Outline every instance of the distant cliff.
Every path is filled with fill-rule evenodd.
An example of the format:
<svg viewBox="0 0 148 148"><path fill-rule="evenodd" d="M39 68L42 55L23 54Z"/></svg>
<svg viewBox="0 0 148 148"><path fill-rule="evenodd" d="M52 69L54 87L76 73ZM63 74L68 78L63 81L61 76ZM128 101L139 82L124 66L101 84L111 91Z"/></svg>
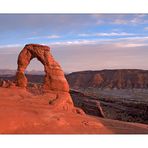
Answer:
<svg viewBox="0 0 148 148"><path fill-rule="evenodd" d="M148 70L129 69L122 69L120 70L110 70L92 71L86 71L74 72L66 76L67 79L71 88L77 89L80 88L86 88L90 87L97 88L111 88L111 89L115 88L119 89L132 88L148 88Z"/></svg>
<svg viewBox="0 0 148 148"><path fill-rule="evenodd" d="M12 76L16 75L16 70L6 69L0 69L0 76ZM44 75L44 72L42 71L35 70L27 71L26 69L25 73L29 75Z"/></svg>
<svg viewBox="0 0 148 148"><path fill-rule="evenodd" d="M111 70L91 71L86 71L74 72L66 75L66 77L68 81L71 88L75 89L82 88L86 88L90 87L95 88L113 88L121 89L144 88L148 88L148 70L127 69L126 69L117 70ZM31 82L35 83L35 82L39 83L43 83L43 72L35 71L37 72L26 72L28 80ZM8 79L13 80L15 79L13 75L17 72L14 70L0 70L0 78L4 79Z"/></svg>

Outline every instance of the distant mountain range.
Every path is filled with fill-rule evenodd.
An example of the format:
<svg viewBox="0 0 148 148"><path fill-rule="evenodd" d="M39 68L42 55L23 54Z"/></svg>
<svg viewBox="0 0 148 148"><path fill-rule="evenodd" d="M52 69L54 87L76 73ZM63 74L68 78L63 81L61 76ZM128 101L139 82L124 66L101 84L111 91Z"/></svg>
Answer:
<svg viewBox="0 0 148 148"><path fill-rule="evenodd" d="M13 75L12 76L16 74L16 70L4 69L0 69L0 73L1 77L3 75L9 75L7 76L11 75L9 76ZM44 71L32 70L30 71L25 71L26 74L35 75L44 75Z"/></svg>
<svg viewBox="0 0 148 148"><path fill-rule="evenodd" d="M16 71L17 70L4 69L0 69L0 75L15 75Z"/></svg>
<svg viewBox="0 0 148 148"><path fill-rule="evenodd" d="M92 71L86 71L74 72L66 76L69 83L70 87L74 89L85 88L110 88L114 89L137 88L148 88L148 70L129 69L121 69L117 70L110 70Z"/></svg>
<svg viewBox="0 0 148 148"><path fill-rule="evenodd" d="M110 70L90 71L85 71L75 72L68 74L66 74L66 77L69 83L70 87L74 89L85 88L105 88L118 89L144 88L148 88L148 70L130 69L119 69L115 70ZM36 82L38 83L43 82L43 78L44 72L42 71L38 71L35 70L31 71L26 71L27 76L29 81L32 82ZM6 77L4 78L10 77L9 79L13 80L15 73L16 75L16 70L12 70L4 69L2 70L0 70L0 77L2 78Z"/></svg>

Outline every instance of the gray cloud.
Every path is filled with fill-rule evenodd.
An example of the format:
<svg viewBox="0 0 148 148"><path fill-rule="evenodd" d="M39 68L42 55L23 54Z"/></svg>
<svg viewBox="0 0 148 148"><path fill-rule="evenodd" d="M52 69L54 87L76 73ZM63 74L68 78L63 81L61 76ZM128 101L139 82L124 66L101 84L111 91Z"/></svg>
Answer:
<svg viewBox="0 0 148 148"><path fill-rule="evenodd" d="M41 39L56 39L61 37L61 36L54 34L46 36L39 36L29 37L28 39L32 40Z"/></svg>
<svg viewBox="0 0 148 148"><path fill-rule="evenodd" d="M2 32L7 30L7 31L23 29L32 29L36 28L39 30L43 28L45 28L43 29L49 28L53 31L56 32L60 30L61 31L66 29L67 30L72 29L72 31L76 30L72 27L78 27L75 29L82 28L91 23L91 22L89 23L89 20L92 21L95 20L90 16L92 15L68 14L59 14L61 15L55 14L1 14L0 17L1 22L0 25L0 31L2 31Z"/></svg>
<svg viewBox="0 0 148 148"><path fill-rule="evenodd" d="M136 34L124 32L101 32L99 33L95 33L91 34L93 33L87 34L89 33L78 34L78 36L86 37L95 36L109 36L107 37L114 36L132 36Z"/></svg>
<svg viewBox="0 0 148 148"><path fill-rule="evenodd" d="M94 14L93 17L97 19L97 20L96 24L99 25L105 24L106 23L110 24L123 25L133 25L144 24L148 23L147 16L147 14L116 14L118 15L114 14L107 14L109 15L103 14Z"/></svg>

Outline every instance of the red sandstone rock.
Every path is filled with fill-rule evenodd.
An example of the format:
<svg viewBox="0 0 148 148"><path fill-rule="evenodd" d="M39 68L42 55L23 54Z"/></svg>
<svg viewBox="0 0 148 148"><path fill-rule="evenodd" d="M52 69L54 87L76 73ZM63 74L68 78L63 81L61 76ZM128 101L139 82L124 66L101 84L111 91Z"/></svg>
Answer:
<svg viewBox="0 0 148 148"><path fill-rule="evenodd" d="M40 45L38 44L27 44L20 53L18 59L18 67L16 76L17 78L17 86L25 88L27 87L27 79L24 73L25 70L30 62L33 58L37 58L44 66L45 75L43 87L43 93L45 93L48 95L43 99L47 100L48 104L52 110L52 111L57 110L61 111L62 110L68 111L77 112L77 109L75 109L70 95L69 92L69 86L62 70L59 64L55 61L50 52L50 48L47 46ZM34 94L36 93L37 95L37 92L35 92L38 88L35 88L35 86L33 86L32 89L34 92ZM78 111L81 113L84 111Z"/></svg>
<svg viewBox="0 0 148 148"><path fill-rule="evenodd" d="M59 64L55 61L50 52L50 48L47 46L45 46L37 44L27 44L20 53L18 59L18 67L16 77L17 75L17 85L21 87L26 87L27 85L27 80L25 74L24 76L24 72L30 62L33 58L37 58L44 66L45 75L44 82L44 89L51 90L59 91L63 91L68 92L69 90L69 86L64 76L64 74Z"/></svg>
<svg viewBox="0 0 148 148"><path fill-rule="evenodd" d="M148 126L143 124L131 123L112 120L100 118L89 116L85 114L79 114L79 110L69 111L67 107L61 109L61 103L57 104L54 104L53 100L56 99L56 92L52 91L43 95L39 95L35 96L27 91L26 89L16 88L0 88L0 134L38 134L44 134L42 133L51 134L99 134L120 133L148 133ZM65 97L65 95L61 95L61 97ZM65 99L61 98L62 102ZM51 105L48 104L51 103Z"/></svg>
<svg viewBox="0 0 148 148"><path fill-rule="evenodd" d="M13 81L7 80L0 80L0 87L6 88L11 87L15 87L15 83Z"/></svg>

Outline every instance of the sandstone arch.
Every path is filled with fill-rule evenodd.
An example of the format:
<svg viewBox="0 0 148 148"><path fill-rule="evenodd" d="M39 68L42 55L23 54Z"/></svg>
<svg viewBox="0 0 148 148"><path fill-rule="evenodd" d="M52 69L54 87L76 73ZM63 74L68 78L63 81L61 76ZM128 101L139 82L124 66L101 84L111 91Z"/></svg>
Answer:
<svg viewBox="0 0 148 148"><path fill-rule="evenodd" d="M62 70L59 64L55 61L50 52L50 48L47 46L45 46L37 44L27 44L22 50L19 55L17 63L18 65L16 76L17 80L17 86L22 87L27 87L27 79L24 73L25 69L26 69L30 62L33 58L36 58L43 64L45 73L43 88L49 90L64 91L68 92L69 90L69 86Z"/></svg>

